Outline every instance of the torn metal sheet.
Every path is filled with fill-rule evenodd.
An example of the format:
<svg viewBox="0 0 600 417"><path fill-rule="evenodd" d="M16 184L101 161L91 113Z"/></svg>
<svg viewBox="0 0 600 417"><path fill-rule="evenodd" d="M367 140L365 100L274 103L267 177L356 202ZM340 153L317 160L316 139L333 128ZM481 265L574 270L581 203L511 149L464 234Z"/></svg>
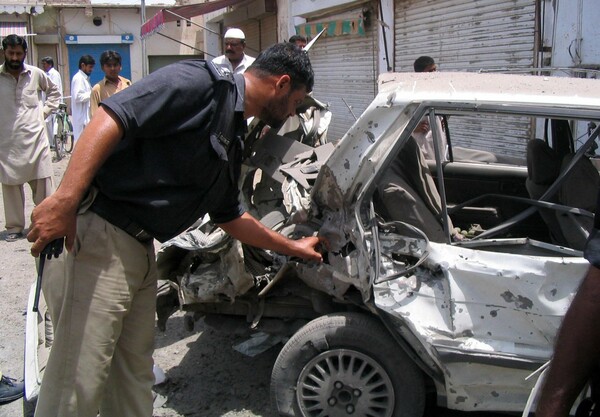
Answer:
<svg viewBox="0 0 600 417"><path fill-rule="evenodd" d="M331 154L334 148L333 143L328 143L306 152L296 155L294 160L280 166L279 169L285 175L296 181L306 190L310 190L319 172L322 165Z"/></svg>
<svg viewBox="0 0 600 417"><path fill-rule="evenodd" d="M187 304L207 302L233 301L236 296L244 294L254 286L254 278L245 268L241 242L234 240L229 247L218 253L218 257L212 262L201 262L193 272L185 272L180 278L180 294L183 304Z"/></svg>
<svg viewBox="0 0 600 417"><path fill-rule="evenodd" d="M280 166L285 163L291 162L299 154L312 151L312 147L303 144L291 138L284 136L278 135L274 132L269 131L266 135L256 142L253 149L255 154L250 158L253 165L261 169L278 182L283 182L284 177L279 171Z"/></svg>
<svg viewBox="0 0 600 417"><path fill-rule="evenodd" d="M525 377L551 356L554 339L563 317L588 267L588 263L580 258L524 256L431 243L431 252L423 267L413 275L374 285L375 303L380 309L400 318L415 333L444 372L448 402L455 410L494 410L521 411L536 380L524 381Z"/></svg>

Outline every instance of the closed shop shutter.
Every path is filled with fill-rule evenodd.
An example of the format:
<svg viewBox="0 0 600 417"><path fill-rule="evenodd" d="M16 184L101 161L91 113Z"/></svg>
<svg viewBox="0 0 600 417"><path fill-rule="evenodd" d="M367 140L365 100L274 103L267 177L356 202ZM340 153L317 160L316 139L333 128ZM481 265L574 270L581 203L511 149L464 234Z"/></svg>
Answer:
<svg viewBox="0 0 600 417"><path fill-rule="evenodd" d="M260 32L261 40L260 44L261 50L263 50L272 45L278 42L277 35L277 15L269 15L260 20Z"/></svg>
<svg viewBox="0 0 600 417"><path fill-rule="evenodd" d="M413 72L413 61L420 56L427 55L433 57L441 71L473 71L481 69L502 69L513 70L534 67L535 17L535 0L396 0L394 29L395 45L395 72ZM503 145L501 151L505 155L522 156L526 142L531 136L531 127L528 119L516 119L511 121L509 125L497 126L499 132L511 132L508 134L502 133ZM453 144L493 151L488 146L490 138L477 133L481 128L476 124L452 130Z"/></svg>
<svg viewBox="0 0 600 417"><path fill-rule="evenodd" d="M236 25L246 34L246 47L245 52L252 57L256 57L261 51L277 42L277 17L274 13L273 15L268 15L258 20L247 21Z"/></svg>
<svg viewBox="0 0 600 417"><path fill-rule="evenodd" d="M254 20L250 21L246 21L235 26L243 31L246 37L246 44L245 53L253 57L256 57L260 51L260 26L258 21Z"/></svg>
<svg viewBox="0 0 600 417"><path fill-rule="evenodd" d="M329 104L332 117L327 136L330 141L336 141L342 138L349 128L362 113L374 98L377 87L377 38L376 25L372 20L364 26L364 34L341 34L337 36L321 36L309 51L309 55L315 75L314 98ZM361 16L364 7L372 6L369 2L358 8L317 20L307 20L307 24L326 21L334 22L338 25Z"/></svg>

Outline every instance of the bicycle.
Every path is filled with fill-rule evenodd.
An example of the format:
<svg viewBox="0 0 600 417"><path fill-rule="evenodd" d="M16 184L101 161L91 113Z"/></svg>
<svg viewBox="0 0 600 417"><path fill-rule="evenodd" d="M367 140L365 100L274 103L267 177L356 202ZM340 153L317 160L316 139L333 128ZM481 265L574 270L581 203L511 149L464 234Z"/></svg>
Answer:
<svg viewBox="0 0 600 417"><path fill-rule="evenodd" d="M53 126L54 140L54 148L56 156L56 161L59 161L65 157L67 153L71 153L73 148L73 128L67 112L67 107L66 103L60 103L58 111L56 112Z"/></svg>

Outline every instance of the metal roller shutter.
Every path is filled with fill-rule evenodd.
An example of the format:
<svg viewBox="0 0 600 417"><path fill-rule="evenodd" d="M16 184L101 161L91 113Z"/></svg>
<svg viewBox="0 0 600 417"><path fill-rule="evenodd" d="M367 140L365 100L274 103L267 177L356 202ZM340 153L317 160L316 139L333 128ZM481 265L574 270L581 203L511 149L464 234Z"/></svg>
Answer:
<svg viewBox="0 0 600 417"><path fill-rule="evenodd" d="M278 42L277 35L277 15L270 15L260 20L261 50L265 49L270 46Z"/></svg>
<svg viewBox="0 0 600 417"><path fill-rule="evenodd" d="M260 51L260 27L258 21L245 21L245 22L237 24L236 27L242 30L246 37L246 44L245 53L253 57L256 57Z"/></svg>
<svg viewBox="0 0 600 417"><path fill-rule="evenodd" d="M395 5L395 72L413 71L413 62L419 56L428 55L433 57L441 71L458 71L486 69L519 69L534 67L535 17L535 0L396 0ZM501 149L493 149L489 147L490 136L477 133L481 131L480 123L473 121L452 131L453 144L498 152L507 155L522 156L526 142L531 137L531 127L529 119L513 119L503 126L497 126L497 132L503 132L502 137L505 141Z"/></svg>
<svg viewBox="0 0 600 417"><path fill-rule="evenodd" d="M352 34L336 36L321 36L310 50L309 55L315 74L314 97L321 101L329 104L332 115L332 119L328 132L329 141L336 141L340 139L371 102L376 94L377 68L377 39L376 24L372 23L365 28L365 36ZM362 7L336 15L327 17L326 21L342 20L351 15L358 16L362 11ZM309 19L307 23L316 22Z"/></svg>
<svg viewBox="0 0 600 417"><path fill-rule="evenodd" d="M269 15L257 20L246 21L237 25L246 35L246 47L245 52L250 56L255 57L265 48L277 42L277 15Z"/></svg>

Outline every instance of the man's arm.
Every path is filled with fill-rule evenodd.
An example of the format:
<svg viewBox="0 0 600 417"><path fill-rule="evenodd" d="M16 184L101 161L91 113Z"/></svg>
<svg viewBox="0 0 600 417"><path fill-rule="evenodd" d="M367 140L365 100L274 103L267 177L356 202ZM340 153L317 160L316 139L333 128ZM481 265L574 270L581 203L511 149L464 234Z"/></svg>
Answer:
<svg viewBox="0 0 600 417"><path fill-rule="evenodd" d="M61 97L61 93L58 86L51 79L48 75L44 74L40 74L40 81L39 81L41 90L44 91L46 98L44 103L43 110L44 118L47 118L53 111L58 109L59 104Z"/></svg>
<svg viewBox="0 0 600 417"><path fill-rule="evenodd" d="M318 237L308 237L296 240L289 239L282 235L266 227L248 213L244 213L243 215L233 220L226 223L219 224L220 227L233 237L248 245L270 250L286 255L299 257L311 261L322 262L322 255L316 249L317 245L323 240Z"/></svg>
<svg viewBox="0 0 600 417"><path fill-rule="evenodd" d="M556 343L555 350L542 392L538 402L536 417L567 417L575 399L600 363L600 269L591 265L589 270L580 287L562 323Z"/></svg>
<svg viewBox="0 0 600 417"><path fill-rule="evenodd" d="M57 85L61 98L62 100L63 91L62 82L60 74L54 69L48 74L52 81Z"/></svg>
<svg viewBox="0 0 600 417"><path fill-rule="evenodd" d="M99 84L97 84L93 86L90 97L90 116L93 117L93 116L97 111L99 107L100 99L100 88Z"/></svg>
<svg viewBox="0 0 600 417"><path fill-rule="evenodd" d="M123 136L124 130L118 118L111 112L102 106L81 135L59 187L56 192L44 200L33 210L31 218L31 227L26 239L33 243L31 253L36 257L48 243L54 239L66 236L66 248L71 251L75 235L75 225L77 209L98 170L113 150Z"/></svg>

